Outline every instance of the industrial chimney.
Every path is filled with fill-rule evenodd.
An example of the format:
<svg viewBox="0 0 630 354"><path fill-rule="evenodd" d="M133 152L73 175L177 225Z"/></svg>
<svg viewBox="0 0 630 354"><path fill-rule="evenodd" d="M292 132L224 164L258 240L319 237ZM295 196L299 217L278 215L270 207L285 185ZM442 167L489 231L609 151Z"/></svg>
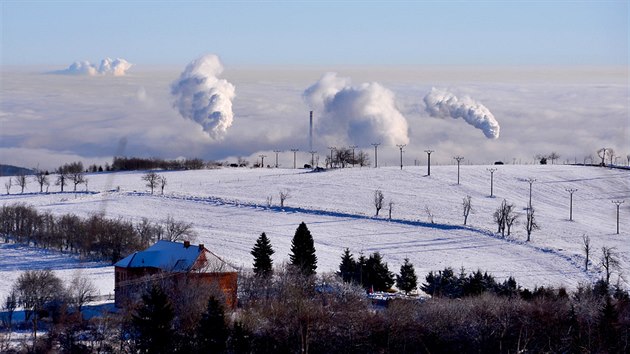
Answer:
<svg viewBox="0 0 630 354"><path fill-rule="evenodd" d="M310 111L309 128L309 151L313 151L313 111Z"/></svg>

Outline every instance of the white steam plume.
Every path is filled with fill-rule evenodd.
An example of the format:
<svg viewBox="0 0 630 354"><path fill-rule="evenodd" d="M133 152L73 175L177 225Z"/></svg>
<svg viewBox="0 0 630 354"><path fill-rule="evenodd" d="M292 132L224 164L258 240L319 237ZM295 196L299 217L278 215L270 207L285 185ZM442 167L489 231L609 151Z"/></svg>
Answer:
<svg viewBox="0 0 630 354"><path fill-rule="evenodd" d="M235 96L235 87L227 81L217 77L224 70L217 55L205 55L191 62L181 74L179 79L172 83L171 92L175 99L173 106L177 108L182 117L193 120L201 125L206 133L213 139L218 140L222 139L233 122L232 101Z"/></svg>
<svg viewBox="0 0 630 354"><path fill-rule="evenodd" d="M132 64L123 59L119 58L115 59L106 58L101 61L99 68L87 61L78 61L72 64L66 69L54 72L58 74L73 75L79 75L96 76L101 75L120 76L124 76L128 70L132 67Z"/></svg>
<svg viewBox="0 0 630 354"><path fill-rule="evenodd" d="M316 130L320 135L330 138L337 143L350 143L362 145L378 142L390 145L399 144L405 144L409 142L407 121L395 106L395 96L393 92L377 83L365 83L358 86L351 86L350 78L339 78L336 73L326 73L320 80L305 90L304 97L307 103L321 115L316 121Z"/></svg>
<svg viewBox="0 0 630 354"><path fill-rule="evenodd" d="M432 88L431 92L424 97L424 101L426 106L426 110L431 116L443 118L450 117L454 119L461 118L471 125L478 129L482 130L485 136L490 139L498 139L500 132L500 128L499 124L491 112L483 105L467 96L459 99L449 91Z"/></svg>

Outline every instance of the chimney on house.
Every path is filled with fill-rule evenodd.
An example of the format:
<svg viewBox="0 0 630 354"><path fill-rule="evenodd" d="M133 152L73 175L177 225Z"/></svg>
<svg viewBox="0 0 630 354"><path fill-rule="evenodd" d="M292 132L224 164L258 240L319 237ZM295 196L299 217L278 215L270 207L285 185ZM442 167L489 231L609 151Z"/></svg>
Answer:
<svg viewBox="0 0 630 354"><path fill-rule="evenodd" d="M184 241L184 248L186 248L190 247L190 241Z"/></svg>
<svg viewBox="0 0 630 354"><path fill-rule="evenodd" d="M199 247L199 251L201 251L205 249L204 244L199 244L198 247Z"/></svg>

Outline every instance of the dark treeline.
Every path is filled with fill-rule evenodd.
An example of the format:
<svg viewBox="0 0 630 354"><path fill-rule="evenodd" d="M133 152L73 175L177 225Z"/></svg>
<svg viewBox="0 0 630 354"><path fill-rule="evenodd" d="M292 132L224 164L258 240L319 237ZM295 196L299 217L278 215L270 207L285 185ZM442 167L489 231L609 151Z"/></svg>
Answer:
<svg viewBox="0 0 630 354"><path fill-rule="evenodd" d="M627 353L630 348L630 304L627 293L616 293L604 288L583 285L573 292L551 288L533 293L528 299L518 296L502 296L489 292L457 298L439 297L423 300L409 298L390 300L386 307L374 308L361 286L345 282L338 275L328 274L307 276L297 268L285 265L276 269L270 278L241 273L239 284L239 308L233 311L222 307L219 293L166 279L148 285L142 300L116 313L110 313L84 321L61 314L41 323L46 332L35 346L39 352L50 352L51 348L59 348L59 352L104 353L395 353L514 353L518 352L599 353Z"/></svg>
<svg viewBox="0 0 630 354"><path fill-rule="evenodd" d="M154 169L167 170L196 170L205 168L209 164L212 165L212 162L208 164L199 158L186 159L180 160L168 160L156 158L123 157L114 157L110 170L117 171L146 170Z"/></svg>
<svg viewBox="0 0 630 354"><path fill-rule="evenodd" d="M145 248L157 240L164 239L174 241L195 237L190 224L175 221L170 217L165 221L165 225L151 223L146 219L135 225L130 221L121 218L111 219L97 214L84 218L71 214L56 216L48 212L38 212L34 207L23 204L5 205L0 208L0 234L5 243L12 242L29 245L46 249L51 249L78 254L86 258L101 259L115 262L133 252Z"/></svg>

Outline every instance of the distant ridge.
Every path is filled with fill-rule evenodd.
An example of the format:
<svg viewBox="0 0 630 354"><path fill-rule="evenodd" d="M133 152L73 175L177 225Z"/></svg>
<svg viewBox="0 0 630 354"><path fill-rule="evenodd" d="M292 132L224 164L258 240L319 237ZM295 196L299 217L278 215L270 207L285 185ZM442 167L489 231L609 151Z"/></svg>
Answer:
<svg viewBox="0 0 630 354"><path fill-rule="evenodd" d="M29 175L34 173L34 170L16 166L0 164L0 177L5 176L15 176L21 174Z"/></svg>

